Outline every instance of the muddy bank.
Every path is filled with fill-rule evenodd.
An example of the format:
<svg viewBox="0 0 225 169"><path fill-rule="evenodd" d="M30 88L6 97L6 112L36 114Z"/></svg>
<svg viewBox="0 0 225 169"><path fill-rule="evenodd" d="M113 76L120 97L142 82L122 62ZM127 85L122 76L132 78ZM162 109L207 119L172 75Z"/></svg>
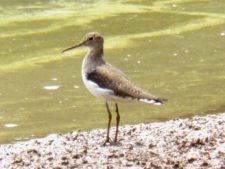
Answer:
<svg viewBox="0 0 225 169"><path fill-rule="evenodd" d="M106 133L106 129L96 129L89 131L75 131L65 134L53 134L41 139L34 139L29 141L12 144L0 145L0 169L21 168L53 168L57 169L78 168L202 168L225 169L225 113L221 114L202 116L197 116L187 119L179 119L156 123L120 126L119 140L120 144L116 146L102 146ZM114 135L115 128L112 128L111 135Z"/></svg>

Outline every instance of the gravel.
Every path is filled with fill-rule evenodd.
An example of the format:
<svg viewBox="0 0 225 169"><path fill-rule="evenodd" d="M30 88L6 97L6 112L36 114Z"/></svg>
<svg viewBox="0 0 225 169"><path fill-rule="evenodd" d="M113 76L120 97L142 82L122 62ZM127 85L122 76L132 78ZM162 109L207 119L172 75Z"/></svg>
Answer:
<svg viewBox="0 0 225 169"><path fill-rule="evenodd" d="M18 168L29 169L62 169L85 168L134 168L169 169L184 168L188 169L192 168L202 169L206 168L221 169L225 169L225 113L215 115L197 116L186 119L177 119L161 122L147 124L125 125L120 127L119 140L119 145L113 145L103 146L106 134L106 129L95 129L88 131L82 131L78 130L65 134L51 134L44 138L9 144L0 145L0 169L14 169ZM116 129L112 127L110 135L114 135Z"/></svg>

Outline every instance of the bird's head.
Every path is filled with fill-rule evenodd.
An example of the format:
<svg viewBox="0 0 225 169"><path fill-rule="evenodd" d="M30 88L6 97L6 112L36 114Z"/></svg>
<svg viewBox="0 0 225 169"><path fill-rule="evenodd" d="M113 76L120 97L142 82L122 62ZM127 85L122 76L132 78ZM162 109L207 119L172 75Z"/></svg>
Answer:
<svg viewBox="0 0 225 169"><path fill-rule="evenodd" d="M103 46L103 42L104 42L103 38L99 33L95 32L89 32L91 33L87 33L79 43L72 46L62 51L63 52L64 52L77 48L82 46L86 46L90 48L101 47Z"/></svg>

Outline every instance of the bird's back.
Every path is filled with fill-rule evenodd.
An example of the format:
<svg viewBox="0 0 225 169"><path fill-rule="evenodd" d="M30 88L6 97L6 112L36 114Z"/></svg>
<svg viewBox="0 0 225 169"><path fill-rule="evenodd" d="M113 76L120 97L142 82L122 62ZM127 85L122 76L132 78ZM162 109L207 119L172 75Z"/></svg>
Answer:
<svg viewBox="0 0 225 169"><path fill-rule="evenodd" d="M87 79L96 83L100 87L106 89L112 90L114 95L123 99L130 99L148 103L159 104L163 103L166 100L157 97L143 90L130 81L124 73L118 69L109 64L104 64L96 67L93 71L88 73L87 75Z"/></svg>

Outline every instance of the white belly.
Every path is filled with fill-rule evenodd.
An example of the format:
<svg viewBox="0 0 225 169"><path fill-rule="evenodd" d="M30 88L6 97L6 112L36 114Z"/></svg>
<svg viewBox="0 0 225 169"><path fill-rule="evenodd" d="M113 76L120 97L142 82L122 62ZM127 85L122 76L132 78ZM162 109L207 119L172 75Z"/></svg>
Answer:
<svg viewBox="0 0 225 169"><path fill-rule="evenodd" d="M113 100L114 94L114 92L113 91L109 89L105 89L98 86L96 83L89 80L84 76L82 74L82 79L86 87L89 91L91 93L95 96L102 99L107 101L112 100Z"/></svg>
<svg viewBox="0 0 225 169"><path fill-rule="evenodd" d="M91 93L95 96L99 98L104 100L105 101L117 101L128 100L121 97L116 96L113 90L104 88L102 88L96 83L87 79L86 72L84 70L86 63L87 55L83 60L82 67L82 71L81 69L82 73L82 79L86 87L89 91Z"/></svg>
<svg viewBox="0 0 225 169"><path fill-rule="evenodd" d="M108 89L101 88L99 85L94 82L87 79L85 72L83 70L85 69L82 69L82 79L85 85L89 92L93 94L95 96L106 101L112 100L114 96L114 92L112 90Z"/></svg>

